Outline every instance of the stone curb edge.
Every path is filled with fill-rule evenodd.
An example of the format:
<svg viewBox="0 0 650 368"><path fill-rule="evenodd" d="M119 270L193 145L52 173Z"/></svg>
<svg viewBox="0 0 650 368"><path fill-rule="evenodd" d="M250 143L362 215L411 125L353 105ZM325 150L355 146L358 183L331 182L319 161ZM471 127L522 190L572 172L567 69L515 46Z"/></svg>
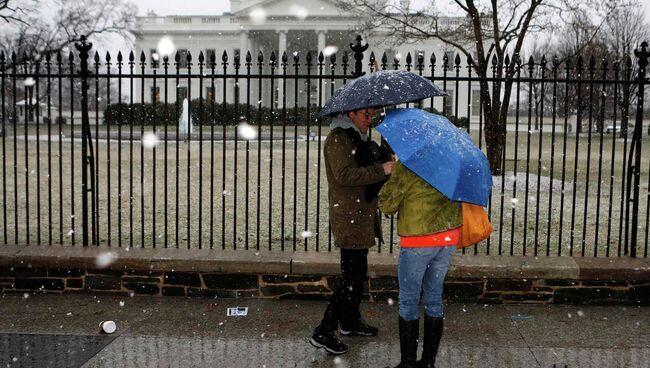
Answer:
<svg viewBox="0 0 650 368"><path fill-rule="evenodd" d="M0 245L0 266L97 269L159 272L163 271L182 272L198 272L301 275L339 275L339 252L309 252L206 249L146 248L106 248L56 245L30 246ZM650 259L618 257L602 258L490 255L463 255L457 254L453 258L448 276L449 280L505 279L611 280L650 281ZM369 275L373 277L396 276L398 253L379 253L371 251L369 255Z"/></svg>

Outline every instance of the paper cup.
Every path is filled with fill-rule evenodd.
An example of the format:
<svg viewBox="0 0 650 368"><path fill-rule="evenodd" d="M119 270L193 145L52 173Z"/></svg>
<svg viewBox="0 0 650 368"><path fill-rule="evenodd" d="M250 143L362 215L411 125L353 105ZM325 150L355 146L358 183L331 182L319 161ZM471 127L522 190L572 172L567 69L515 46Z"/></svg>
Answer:
<svg viewBox="0 0 650 368"><path fill-rule="evenodd" d="M100 331L107 334L111 334L115 332L116 330L116 325L114 321L103 321L99 323Z"/></svg>

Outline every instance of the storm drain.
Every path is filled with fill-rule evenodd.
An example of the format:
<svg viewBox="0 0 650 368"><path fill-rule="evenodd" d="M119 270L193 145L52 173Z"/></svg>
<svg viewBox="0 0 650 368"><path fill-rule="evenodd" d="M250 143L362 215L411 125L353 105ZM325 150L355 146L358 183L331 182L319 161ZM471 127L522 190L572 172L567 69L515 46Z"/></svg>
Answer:
<svg viewBox="0 0 650 368"><path fill-rule="evenodd" d="M24 334L0 334L0 367L80 367L112 341L116 337L110 336L91 336Z"/></svg>

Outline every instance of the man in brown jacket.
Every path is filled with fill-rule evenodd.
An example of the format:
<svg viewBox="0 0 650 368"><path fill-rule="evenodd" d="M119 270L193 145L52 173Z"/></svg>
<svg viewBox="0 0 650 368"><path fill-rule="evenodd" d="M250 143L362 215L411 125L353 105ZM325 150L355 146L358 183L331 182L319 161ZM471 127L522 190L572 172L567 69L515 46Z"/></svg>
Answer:
<svg viewBox="0 0 650 368"><path fill-rule="evenodd" d="M367 259L368 249L376 244L376 238L382 239L377 207L377 195L381 186L387 179L392 170L394 163L387 152L381 150L377 144L369 140L367 134L375 112L373 108L369 108L346 112L347 119L339 117L333 119L330 132L324 144L324 156L328 183L329 211L331 228L335 246L341 249L341 279L334 291L320 324L315 330L310 340L313 346L324 349L333 354L344 354L349 348L334 334L337 327L342 335L374 336L379 332L376 327L369 326L361 316L359 309L363 291L363 286L367 276Z"/></svg>

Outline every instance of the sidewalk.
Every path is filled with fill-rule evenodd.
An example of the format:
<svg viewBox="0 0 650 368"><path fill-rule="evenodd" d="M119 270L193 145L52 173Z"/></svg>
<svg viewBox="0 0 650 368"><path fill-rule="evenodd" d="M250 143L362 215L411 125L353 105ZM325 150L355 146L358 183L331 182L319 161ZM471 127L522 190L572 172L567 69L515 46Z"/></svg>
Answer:
<svg viewBox="0 0 650 368"><path fill-rule="evenodd" d="M3 294L0 298L0 366L7 367L342 367L393 367L399 362L399 343L397 329L397 303L363 303L362 309L367 321L380 327L380 335L372 338L342 338L350 347L349 353L336 358L312 347L307 340L314 326L319 322L325 307L324 301L307 301L244 299L177 298L98 296L82 294L49 295ZM437 367L554 367L650 367L650 307L599 306L450 304L447 308L446 326ZM98 323L103 320L114 320L119 330L111 335L98 335ZM248 315L244 317L226 317L226 307L248 306Z"/></svg>

